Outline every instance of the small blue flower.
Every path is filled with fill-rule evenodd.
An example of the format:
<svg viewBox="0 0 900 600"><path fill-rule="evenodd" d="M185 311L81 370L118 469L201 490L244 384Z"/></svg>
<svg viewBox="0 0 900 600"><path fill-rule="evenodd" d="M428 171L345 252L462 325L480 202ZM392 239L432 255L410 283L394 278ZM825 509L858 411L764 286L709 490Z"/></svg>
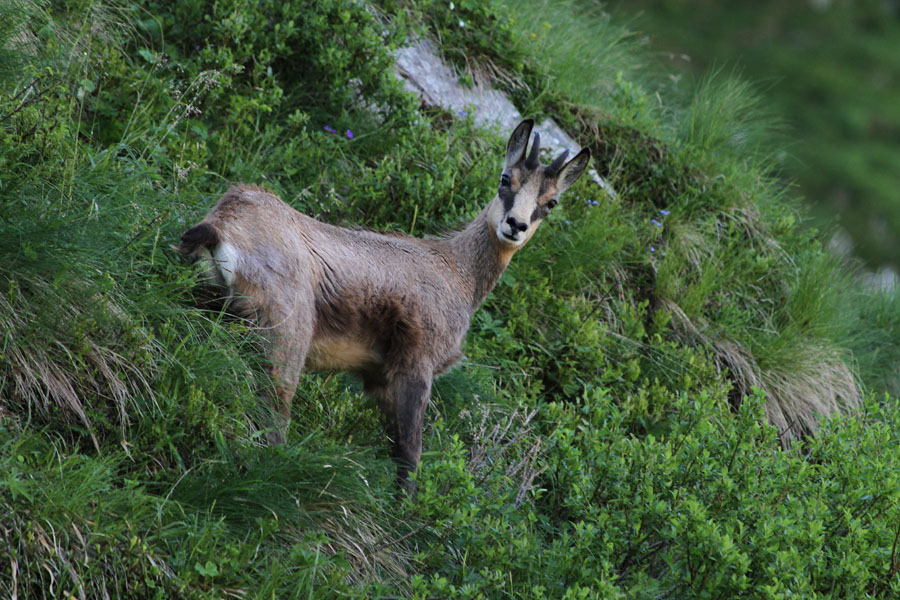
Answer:
<svg viewBox="0 0 900 600"><path fill-rule="evenodd" d="M345 131L347 137L352 140L354 137L354 135L352 131L348 129L346 132Z"/></svg>
<svg viewBox="0 0 900 600"><path fill-rule="evenodd" d="M662 223L654 219L651 219L651 223L655 226L659 228L660 227L662 227Z"/></svg>
<svg viewBox="0 0 900 600"><path fill-rule="evenodd" d="M330 126L328 125L327 125L322 128L327 132L332 133L336 133L336 130Z"/></svg>
<svg viewBox="0 0 900 600"><path fill-rule="evenodd" d="M592 206L598 206L599 204L599 202L594 200L592 200L588 203Z"/></svg>
<svg viewBox="0 0 900 600"><path fill-rule="evenodd" d="M459 110L458 113L459 115L463 117L467 117L468 115L468 113L467 112L463 110Z"/></svg>
<svg viewBox="0 0 900 600"><path fill-rule="evenodd" d="M565 220L564 222L567 226L571 225L571 222L569 220Z"/></svg>
<svg viewBox="0 0 900 600"><path fill-rule="evenodd" d="M655 253L655 248L654 246L650 246L650 249L651 253Z"/></svg>
<svg viewBox="0 0 900 600"><path fill-rule="evenodd" d="M668 216L670 213L670 211L668 210L662 209L658 212L664 216Z"/></svg>

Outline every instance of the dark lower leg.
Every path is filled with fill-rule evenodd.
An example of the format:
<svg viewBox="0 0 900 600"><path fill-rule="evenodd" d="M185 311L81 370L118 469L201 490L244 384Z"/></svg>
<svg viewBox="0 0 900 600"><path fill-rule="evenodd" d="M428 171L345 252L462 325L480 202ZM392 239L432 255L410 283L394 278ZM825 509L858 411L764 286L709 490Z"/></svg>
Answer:
<svg viewBox="0 0 900 600"><path fill-rule="evenodd" d="M396 434L392 456L397 463L398 475L398 481L402 488L411 491L415 488L409 478L409 474L416 471L421 458L422 446L422 433L425 409L430 395L430 381L423 378L406 378L395 383L393 387L395 403L396 425Z"/></svg>

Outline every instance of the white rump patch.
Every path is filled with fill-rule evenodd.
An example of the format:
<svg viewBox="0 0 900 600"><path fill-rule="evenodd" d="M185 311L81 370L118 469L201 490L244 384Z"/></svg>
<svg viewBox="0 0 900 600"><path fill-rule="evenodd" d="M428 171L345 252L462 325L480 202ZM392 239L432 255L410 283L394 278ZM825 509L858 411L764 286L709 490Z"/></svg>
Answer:
<svg viewBox="0 0 900 600"><path fill-rule="evenodd" d="M217 268L227 286L232 286L237 271L238 261L238 252L234 247L226 242L222 242L213 251L213 258Z"/></svg>

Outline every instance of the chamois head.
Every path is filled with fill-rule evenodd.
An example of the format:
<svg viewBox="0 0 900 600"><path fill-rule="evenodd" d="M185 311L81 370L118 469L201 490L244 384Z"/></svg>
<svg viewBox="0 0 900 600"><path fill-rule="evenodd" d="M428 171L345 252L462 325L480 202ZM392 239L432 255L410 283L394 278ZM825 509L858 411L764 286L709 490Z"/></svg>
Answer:
<svg viewBox="0 0 900 600"><path fill-rule="evenodd" d="M548 167L540 163L540 135L535 131L530 151L525 154L534 124L533 119L526 119L519 124L512 134L507 146L505 167L502 172L497 196L491 204L488 214L489 221L501 245L516 250L528 241L541 222L558 202L559 196L579 178L589 163L590 151L585 147L572 159L567 162L568 150L564 151Z"/></svg>

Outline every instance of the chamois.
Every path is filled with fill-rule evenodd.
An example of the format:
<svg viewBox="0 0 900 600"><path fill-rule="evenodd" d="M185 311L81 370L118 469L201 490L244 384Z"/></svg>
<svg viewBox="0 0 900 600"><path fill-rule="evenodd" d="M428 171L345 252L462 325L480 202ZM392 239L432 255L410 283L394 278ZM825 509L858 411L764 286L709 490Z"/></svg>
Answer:
<svg viewBox="0 0 900 600"><path fill-rule="evenodd" d="M496 196L466 228L443 239L426 239L332 226L300 213L274 195L259 188L243 185L231 188L201 222L184 233L177 250L188 258L205 260L211 281L225 288L239 311L255 319L267 341L267 357L276 395L272 399L278 424L268 435L269 443L283 443L290 416L290 406L302 370L344 370L361 376L365 391L376 399L385 419L401 486L411 490L408 472L416 470L421 457L423 420L433 378L447 370L462 357L461 346L474 312L494 287L515 252L525 244L558 201L559 195L576 181L589 163L591 153L586 147L567 163L567 150L546 167L539 160L539 135L536 131L530 152L525 154L535 121L527 118L516 127L507 145L505 164Z"/></svg>

